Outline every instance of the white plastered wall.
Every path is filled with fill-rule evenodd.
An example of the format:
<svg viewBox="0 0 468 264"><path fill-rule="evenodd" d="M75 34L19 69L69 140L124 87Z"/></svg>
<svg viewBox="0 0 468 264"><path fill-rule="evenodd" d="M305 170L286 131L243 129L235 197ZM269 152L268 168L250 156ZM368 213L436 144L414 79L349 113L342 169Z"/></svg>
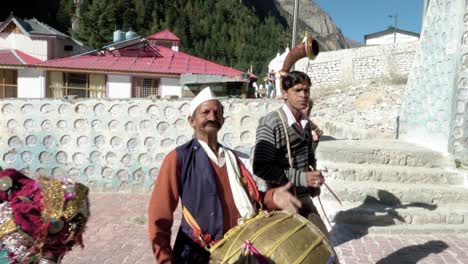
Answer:
<svg viewBox="0 0 468 264"><path fill-rule="evenodd" d="M179 78L161 78L160 83L160 85L161 97L170 96L175 96L182 97L182 89L179 80Z"/></svg>
<svg viewBox="0 0 468 264"><path fill-rule="evenodd" d="M18 69L18 98L45 98L45 75L44 70L40 69L27 68L23 69Z"/></svg>
<svg viewBox="0 0 468 264"><path fill-rule="evenodd" d="M366 45L374 45L393 44L394 42L398 43L407 42L417 41L420 39L417 37L399 33L396 33L396 39L394 34L392 33L380 37L368 39L367 38Z"/></svg>
<svg viewBox="0 0 468 264"><path fill-rule="evenodd" d="M130 98L131 96L131 76L125 75L110 75L110 73L107 77L108 93L108 98Z"/></svg>

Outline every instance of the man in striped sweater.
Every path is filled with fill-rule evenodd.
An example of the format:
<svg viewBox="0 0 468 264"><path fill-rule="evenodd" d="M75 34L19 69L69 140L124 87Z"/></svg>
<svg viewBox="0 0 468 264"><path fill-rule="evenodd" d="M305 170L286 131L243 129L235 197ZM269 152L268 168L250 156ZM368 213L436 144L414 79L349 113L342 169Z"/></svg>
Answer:
<svg viewBox="0 0 468 264"><path fill-rule="evenodd" d="M282 97L285 103L282 107L268 114L260 119L256 134L256 143L253 162L253 170L256 175L264 179L270 187L276 187L292 182L295 187L294 192L302 203L299 213L317 225L328 238L328 233L326 227L320 217L317 210L312 201L311 196L316 196L320 194L320 188L325 180L321 172L316 170L316 162L313 149L313 142L309 119L302 111L309 106L311 80L304 72L292 71L282 78Z"/></svg>

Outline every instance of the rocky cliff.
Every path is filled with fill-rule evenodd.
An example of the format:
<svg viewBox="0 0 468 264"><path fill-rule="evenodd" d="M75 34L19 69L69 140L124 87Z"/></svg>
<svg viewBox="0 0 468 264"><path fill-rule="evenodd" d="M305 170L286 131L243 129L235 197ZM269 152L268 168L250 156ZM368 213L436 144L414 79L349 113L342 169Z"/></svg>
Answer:
<svg viewBox="0 0 468 264"><path fill-rule="evenodd" d="M336 50L350 47L341 31L336 25L329 15L322 10L317 4L310 0L299 0L299 7L297 35L298 41L299 41L306 31L319 41L322 50ZM292 25L294 8L294 0L274 0L276 7L280 13L286 20L290 28L292 29Z"/></svg>

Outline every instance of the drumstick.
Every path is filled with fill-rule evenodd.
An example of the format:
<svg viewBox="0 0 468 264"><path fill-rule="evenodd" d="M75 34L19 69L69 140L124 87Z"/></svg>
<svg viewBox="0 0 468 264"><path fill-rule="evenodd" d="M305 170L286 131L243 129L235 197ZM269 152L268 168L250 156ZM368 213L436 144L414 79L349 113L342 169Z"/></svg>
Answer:
<svg viewBox="0 0 468 264"><path fill-rule="evenodd" d="M325 182L323 183L324 185L330 192L339 203L341 206L342 204L342 203L338 196L335 193ZM309 167L311 170L315 170L312 168L313 167L309 165Z"/></svg>

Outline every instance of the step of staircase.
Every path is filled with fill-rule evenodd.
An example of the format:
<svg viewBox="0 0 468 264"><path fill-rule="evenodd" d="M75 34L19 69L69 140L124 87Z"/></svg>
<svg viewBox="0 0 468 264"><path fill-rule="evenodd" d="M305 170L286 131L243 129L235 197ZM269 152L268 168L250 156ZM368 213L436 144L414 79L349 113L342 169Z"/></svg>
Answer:
<svg viewBox="0 0 468 264"><path fill-rule="evenodd" d="M437 167L450 168L454 168L455 164L452 158L442 153L435 152L431 150L404 142L396 140L375 139L367 140L335 140L321 141L316 152L318 161L322 162L326 161L333 162L363 164L374 164L391 165L415 167L427 167L432 168Z"/></svg>
<svg viewBox="0 0 468 264"><path fill-rule="evenodd" d="M463 185L465 176L463 171L452 168L433 168L419 167L397 166L391 166L379 164L362 164L346 163L323 161L319 161L317 166L321 169L325 169L329 172L323 173L327 178L344 181L368 181L396 183L409 184L426 184Z"/></svg>
<svg viewBox="0 0 468 264"><path fill-rule="evenodd" d="M366 200L372 199L388 205L398 205L406 203L424 203L428 204L459 203L468 203L468 190L462 186L456 185L422 184L408 184L381 182L359 182L353 181L327 180L327 183L341 199L343 201L358 203L362 203ZM331 194L322 186L322 195L323 199L330 200L334 199Z"/></svg>
<svg viewBox="0 0 468 264"><path fill-rule="evenodd" d="M420 203L410 203L397 206L391 206L380 203L369 201L362 203L353 203L345 202L342 207L338 203L331 201L322 201L328 217L334 224L349 224L375 226L379 226L383 227L397 225L408 225L412 224L417 225L436 224L459 225L468 225L468 207L462 204L447 204L441 205L433 204L429 205Z"/></svg>

